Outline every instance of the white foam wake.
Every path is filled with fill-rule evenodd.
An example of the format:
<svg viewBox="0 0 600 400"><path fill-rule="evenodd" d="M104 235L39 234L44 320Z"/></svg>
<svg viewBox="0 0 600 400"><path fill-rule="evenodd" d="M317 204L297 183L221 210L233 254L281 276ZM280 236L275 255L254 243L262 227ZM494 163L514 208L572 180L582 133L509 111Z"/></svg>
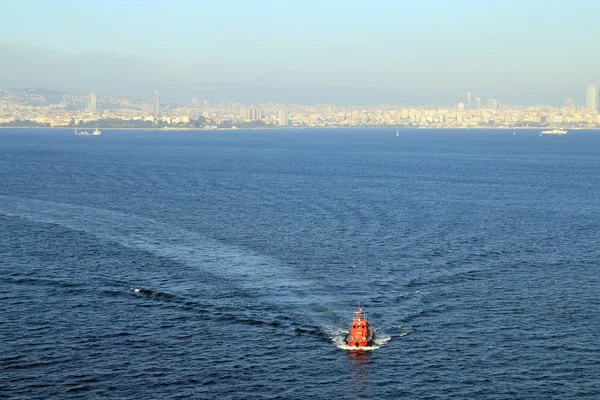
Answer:
<svg viewBox="0 0 600 400"><path fill-rule="evenodd" d="M159 256L175 260L208 273L216 277L231 278L244 288L258 291L269 290L279 291L283 288L301 291L315 284L297 276L294 270L278 260L247 249L229 245L168 223L141 216L86 206L0 195L0 214L25 218L37 222L54 224L95 236L101 240L117 243L122 246L149 252Z"/></svg>
<svg viewBox="0 0 600 400"><path fill-rule="evenodd" d="M356 351L358 349L356 347L348 346L344 340L349 331L341 329L325 329L325 331L330 338L330 341L338 348L344 350L352 351ZM374 350L379 349L387 344L391 340L391 336L381 336L376 334L373 346L360 347L359 351L370 351Z"/></svg>

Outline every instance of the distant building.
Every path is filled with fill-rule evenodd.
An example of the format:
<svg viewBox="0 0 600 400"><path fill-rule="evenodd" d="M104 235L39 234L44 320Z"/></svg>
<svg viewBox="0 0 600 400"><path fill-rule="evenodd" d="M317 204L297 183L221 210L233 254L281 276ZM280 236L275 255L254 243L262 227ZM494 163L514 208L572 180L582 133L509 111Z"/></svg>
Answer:
<svg viewBox="0 0 600 400"><path fill-rule="evenodd" d="M255 121L262 120L263 118L263 113L261 109L252 109L250 112L250 119Z"/></svg>
<svg viewBox="0 0 600 400"><path fill-rule="evenodd" d="M288 126L289 124L289 114L288 110L280 110L279 113L279 125L282 126Z"/></svg>
<svg viewBox="0 0 600 400"><path fill-rule="evenodd" d="M477 109L481 108L481 99L480 97L476 97L476 107Z"/></svg>
<svg viewBox="0 0 600 400"><path fill-rule="evenodd" d="M192 98L191 101L192 105L195 106L199 106L200 104L199 99L197 98Z"/></svg>
<svg viewBox="0 0 600 400"><path fill-rule="evenodd" d="M501 109L500 108L501 103L496 99L486 99L486 108L496 111Z"/></svg>
<svg viewBox="0 0 600 400"><path fill-rule="evenodd" d="M598 110L598 90L596 86L597 85L589 85L588 84L587 89L586 108L589 110Z"/></svg>
<svg viewBox="0 0 600 400"><path fill-rule="evenodd" d="M461 102L459 103L458 104L458 111L461 112L465 110L465 104Z"/></svg>
<svg viewBox="0 0 600 400"><path fill-rule="evenodd" d="M568 108L572 108L574 107L574 103L573 98L565 98L563 102L563 107Z"/></svg>
<svg viewBox="0 0 600 400"><path fill-rule="evenodd" d="M154 105L153 110L155 115L159 115L160 113L160 94L158 90L156 88L154 91Z"/></svg>
<svg viewBox="0 0 600 400"><path fill-rule="evenodd" d="M362 112L361 123L362 125L366 125L369 121L370 120L369 115L367 110L363 110Z"/></svg>
<svg viewBox="0 0 600 400"><path fill-rule="evenodd" d="M89 98L88 107L88 112L95 113L97 112L97 97L95 93L93 92L91 92Z"/></svg>
<svg viewBox="0 0 600 400"><path fill-rule="evenodd" d="M472 97L471 91L466 93L467 97L467 109L471 109Z"/></svg>

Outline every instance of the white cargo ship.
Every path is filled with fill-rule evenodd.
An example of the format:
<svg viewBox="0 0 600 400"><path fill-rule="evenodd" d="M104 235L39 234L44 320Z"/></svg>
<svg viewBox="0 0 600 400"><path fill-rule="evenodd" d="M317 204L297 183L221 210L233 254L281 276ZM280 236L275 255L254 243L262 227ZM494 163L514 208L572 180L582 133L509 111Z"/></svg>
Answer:
<svg viewBox="0 0 600 400"><path fill-rule="evenodd" d="M567 134L568 131L566 130L555 129L542 131L541 130L540 135L540 136L545 135L562 135Z"/></svg>

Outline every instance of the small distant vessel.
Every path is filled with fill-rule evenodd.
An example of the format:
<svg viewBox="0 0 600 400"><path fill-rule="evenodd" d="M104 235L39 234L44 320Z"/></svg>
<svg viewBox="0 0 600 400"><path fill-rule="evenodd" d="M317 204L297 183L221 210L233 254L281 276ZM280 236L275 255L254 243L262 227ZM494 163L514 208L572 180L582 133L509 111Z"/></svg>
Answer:
<svg viewBox="0 0 600 400"><path fill-rule="evenodd" d="M374 341L374 332L367 320L366 314L359 305L354 318L350 332L347 335L344 340L349 347L357 349L372 346Z"/></svg>
<svg viewBox="0 0 600 400"><path fill-rule="evenodd" d="M517 130L513 129L513 136L516 135L516 131Z"/></svg>
<svg viewBox="0 0 600 400"><path fill-rule="evenodd" d="M545 135L562 135L567 134L568 131L566 130L555 129L542 131L541 130L540 135L540 136Z"/></svg>
<svg viewBox="0 0 600 400"><path fill-rule="evenodd" d="M100 135L103 133L97 128L99 127L96 127L92 134L93 135Z"/></svg>
<svg viewBox="0 0 600 400"><path fill-rule="evenodd" d="M399 135L398 129L396 132L396 137L400 136Z"/></svg>
<svg viewBox="0 0 600 400"><path fill-rule="evenodd" d="M86 131L79 132L78 133L77 128L75 128L75 135L78 136L90 136L90 134Z"/></svg>

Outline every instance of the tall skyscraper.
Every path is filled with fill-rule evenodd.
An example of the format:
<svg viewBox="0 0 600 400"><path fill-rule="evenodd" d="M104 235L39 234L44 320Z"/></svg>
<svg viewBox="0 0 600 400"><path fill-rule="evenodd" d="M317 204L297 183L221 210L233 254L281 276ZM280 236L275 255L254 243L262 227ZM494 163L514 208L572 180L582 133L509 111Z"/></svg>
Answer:
<svg viewBox="0 0 600 400"><path fill-rule="evenodd" d="M467 92L466 95L467 93L467 109L471 109L472 101L472 96L471 92Z"/></svg>
<svg viewBox="0 0 600 400"><path fill-rule="evenodd" d="M97 111L97 97L95 93L93 92L91 92L89 97L88 110L88 111L92 113L96 113Z"/></svg>
<svg viewBox="0 0 600 400"><path fill-rule="evenodd" d="M598 110L598 90L596 86L597 85L588 85L587 88L587 93L586 108L589 110Z"/></svg>
<svg viewBox="0 0 600 400"><path fill-rule="evenodd" d="M476 107L477 109L481 108L481 99L480 97L476 97Z"/></svg>
<svg viewBox="0 0 600 400"><path fill-rule="evenodd" d="M288 126L289 124L289 114L288 110L280 110L279 113L279 125L282 126Z"/></svg>
<svg viewBox="0 0 600 400"><path fill-rule="evenodd" d="M154 114L156 115L160 114L160 94L158 90L156 88L154 91Z"/></svg>

